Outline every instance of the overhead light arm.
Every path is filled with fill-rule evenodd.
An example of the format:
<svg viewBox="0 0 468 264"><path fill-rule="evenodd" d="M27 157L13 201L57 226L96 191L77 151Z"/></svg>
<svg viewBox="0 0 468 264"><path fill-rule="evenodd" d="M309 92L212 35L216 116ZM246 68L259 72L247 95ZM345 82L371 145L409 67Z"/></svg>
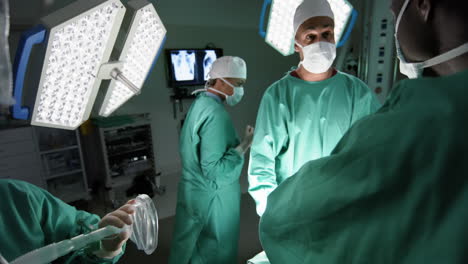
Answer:
<svg viewBox="0 0 468 264"><path fill-rule="evenodd" d="M97 76L99 79L106 80L110 80L112 79L120 82L125 85L128 89L136 95L138 95L141 93L139 88L134 84L127 78L124 75L121 70L124 64L123 62L117 61L115 62L111 62L103 64L100 68Z"/></svg>
<svg viewBox="0 0 468 264"><path fill-rule="evenodd" d="M118 68L114 68L111 72L111 77L116 80L121 82L122 83L136 95L138 95L141 93L139 88L135 85L128 79L123 75L122 70L121 72Z"/></svg>

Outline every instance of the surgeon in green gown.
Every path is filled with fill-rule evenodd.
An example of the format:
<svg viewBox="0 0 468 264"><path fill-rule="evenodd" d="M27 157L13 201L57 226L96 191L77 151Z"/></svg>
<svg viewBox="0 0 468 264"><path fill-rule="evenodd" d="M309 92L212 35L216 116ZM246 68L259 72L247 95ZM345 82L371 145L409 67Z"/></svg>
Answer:
<svg viewBox="0 0 468 264"><path fill-rule="evenodd" d="M120 227L132 224L130 214L134 213L134 209L130 203L100 219L99 216L78 210L55 197L48 192L34 185L21 181L0 179L0 200L1 204L0 213L0 254L9 262L29 252L44 246L80 235L108 225ZM62 258L67 263L117 263L122 254L130 234L125 231L112 239L103 240L101 244L93 244Z"/></svg>
<svg viewBox="0 0 468 264"><path fill-rule="evenodd" d="M180 136L180 152L183 168L181 180L179 184L175 227L169 263L176 264L201 263L205 264L230 263L237 263L237 252L239 232L240 210L240 186L239 179L244 162L244 153L250 147L253 136L253 127L247 126L242 143L238 138L231 119L224 107L223 100L230 106L237 104L241 99L244 92L242 86L246 80L246 63L239 57L224 56L218 59L214 62L209 73L209 80L207 86L193 103L189 111Z"/></svg>
<svg viewBox="0 0 468 264"><path fill-rule="evenodd" d="M380 105L375 96L365 83L353 76L338 71L332 67L336 54L334 31L334 15L327 0L307 0L297 8L294 18L295 48L301 59L299 67L286 75L267 89L261 101L257 118L255 135L250 154L249 175L249 192L256 202L257 212L261 217L265 209L268 195L281 183L296 172L307 162L329 155L340 139L352 124L363 117L376 111Z"/></svg>
<svg viewBox="0 0 468 264"><path fill-rule="evenodd" d="M393 0L391 8L396 17L396 36L401 72L411 78L398 83L384 105L378 112L359 121L349 130L333 151L331 156L307 163L293 176L282 183L268 198L268 205L260 224L261 242L271 263L398 263L402 264L429 263L468 263L468 83L468 2L455 0Z"/></svg>

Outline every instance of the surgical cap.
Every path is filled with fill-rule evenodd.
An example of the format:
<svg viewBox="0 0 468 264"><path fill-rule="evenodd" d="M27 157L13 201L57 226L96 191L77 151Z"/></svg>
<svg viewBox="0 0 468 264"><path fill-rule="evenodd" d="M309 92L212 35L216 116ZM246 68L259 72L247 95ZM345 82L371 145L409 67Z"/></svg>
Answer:
<svg viewBox="0 0 468 264"><path fill-rule="evenodd" d="M314 17L318 17L322 16L329 17L334 20L334 15L330 5L327 0L304 0L297 8L295 12L293 25L294 27L294 36L296 35L297 31L302 24L309 19Z"/></svg>
<svg viewBox="0 0 468 264"><path fill-rule="evenodd" d="M246 64L244 60L238 57L229 56L225 56L220 58L213 62L212 67L209 73L210 79L223 78L232 78L247 79L247 71Z"/></svg>

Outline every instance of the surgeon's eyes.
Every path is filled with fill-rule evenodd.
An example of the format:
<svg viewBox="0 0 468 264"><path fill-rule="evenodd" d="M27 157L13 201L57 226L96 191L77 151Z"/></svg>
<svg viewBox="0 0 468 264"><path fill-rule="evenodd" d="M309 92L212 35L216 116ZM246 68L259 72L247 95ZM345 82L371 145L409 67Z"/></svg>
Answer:
<svg viewBox="0 0 468 264"><path fill-rule="evenodd" d="M322 37L325 39L329 39L331 36L331 32L324 32L323 34L322 32Z"/></svg>
<svg viewBox="0 0 468 264"><path fill-rule="evenodd" d="M316 36L311 34L306 36L306 40L310 41L314 41L316 37Z"/></svg>

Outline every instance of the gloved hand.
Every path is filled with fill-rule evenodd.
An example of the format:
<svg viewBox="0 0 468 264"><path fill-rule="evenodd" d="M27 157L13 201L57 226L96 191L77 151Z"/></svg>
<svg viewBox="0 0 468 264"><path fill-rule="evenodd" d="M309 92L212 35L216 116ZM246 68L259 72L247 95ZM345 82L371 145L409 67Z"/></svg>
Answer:
<svg viewBox="0 0 468 264"><path fill-rule="evenodd" d="M110 225L120 228L122 228L126 225L130 225L133 223L132 219L130 215L134 213L135 209L133 205L135 202L134 200L130 200L124 205L118 209L108 214L102 218L98 225L100 229L101 228ZM120 254L122 246L129 238L131 234L128 232L123 232L109 239L102 240L102 249L94 254L102 258L112 258Z"/></svg>
<svg viewBox="0 0 468 264"><path fill-rule="evenodd" d="M244 153L249 149L252 143L254 134L254 127L247 125L247 127L246 127L242 141L237 148L236 148L239 152Z"/></svg>
<svg viewBox="0 0 468 264"><path fill-rule="evenodd" d="M252 144L254 133L254 127L247 125L246 129L245 130L243 139L242 144L246 146L245 150L247 150Z"/></svg>

